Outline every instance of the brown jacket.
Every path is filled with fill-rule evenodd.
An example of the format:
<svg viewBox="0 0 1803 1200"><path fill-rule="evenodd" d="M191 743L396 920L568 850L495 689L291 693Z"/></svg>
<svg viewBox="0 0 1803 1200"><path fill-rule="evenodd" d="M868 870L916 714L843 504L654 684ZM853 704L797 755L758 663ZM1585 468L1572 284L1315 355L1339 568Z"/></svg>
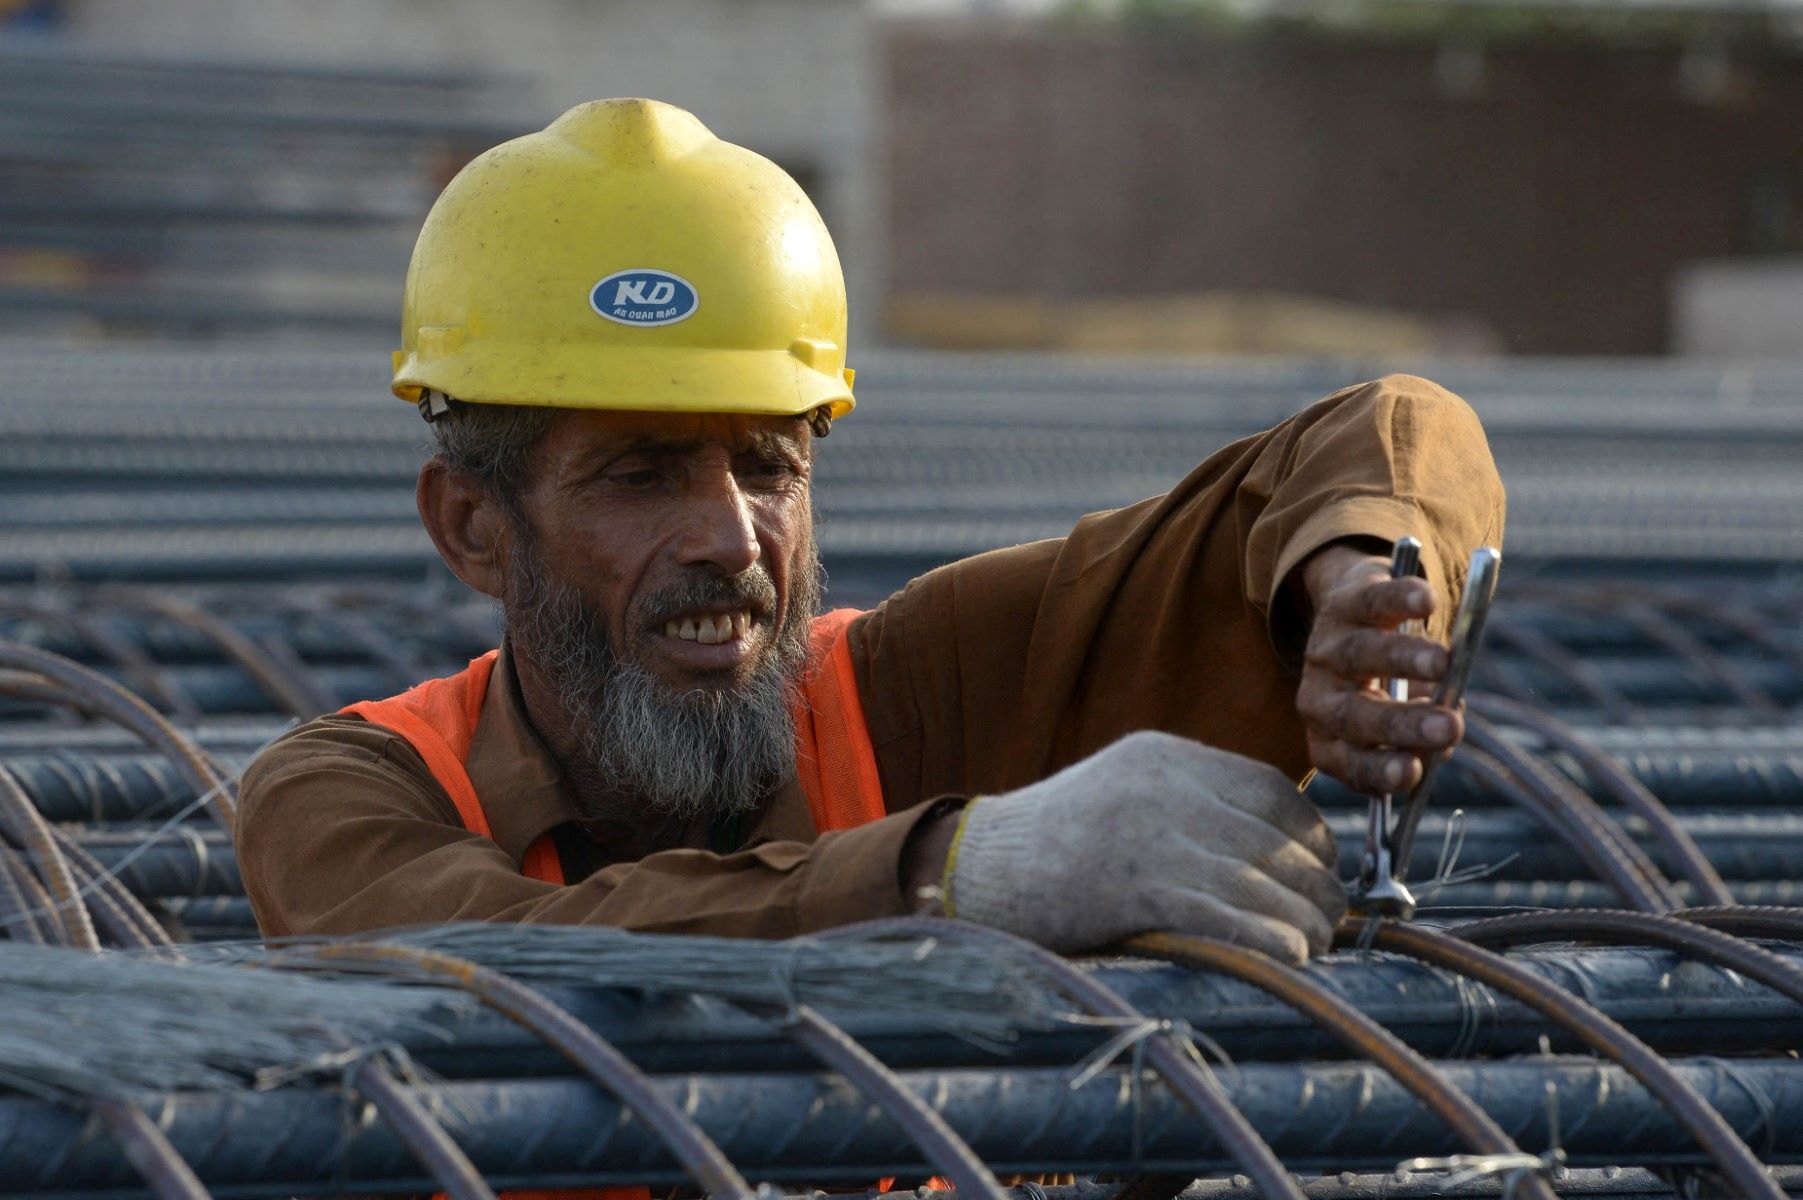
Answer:
<svg viewBox="0 0 1803 1200"><path fill-rule="evenodd" d="M467 768L492 822L494 843L463 830L450 799L401 737L352 717L324 716L287 735L259 757L244 776L237 839L242 874L265 935L343 933L384 926L463 919L610 924L634 929L777 937L907 911L898 876L903 843L932 800L1023 787L1137 729L1163 729L1262 759L1300 777L1307 765L1293 673L1307 628L1289 578L1311 552L1338 538L1419 536L1425 573L1442 598L1438 635L1472 548L1501 540L1505 497L1477 418L1462 401L1425 380L1398 375L1329 396L1272 430L1221 449L1165 495L1082 519L1067 537L982 554L921 576L850 627L851 647L890 817L860 828L816 837L799 786L784 787L740 827L645 825L626 816L582 827L553 757L530 727L504 653L478 725ZM552 830L571 886L557 887L519 874L525 848Z"/></svg>

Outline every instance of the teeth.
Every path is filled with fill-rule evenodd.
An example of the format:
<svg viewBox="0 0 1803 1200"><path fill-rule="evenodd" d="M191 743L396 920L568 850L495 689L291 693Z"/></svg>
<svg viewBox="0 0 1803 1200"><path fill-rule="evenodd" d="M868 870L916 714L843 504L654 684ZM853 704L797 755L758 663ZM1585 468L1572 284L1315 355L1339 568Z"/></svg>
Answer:
<svg viewBox="0 0 1803 1200"><path fill-rule="evenodd" d="M747 609L733 613L704 616L698 619L689 618L667 621L663 628L664 635L709 645L719 644L747 635L751 625L751 614Z"/></svg>

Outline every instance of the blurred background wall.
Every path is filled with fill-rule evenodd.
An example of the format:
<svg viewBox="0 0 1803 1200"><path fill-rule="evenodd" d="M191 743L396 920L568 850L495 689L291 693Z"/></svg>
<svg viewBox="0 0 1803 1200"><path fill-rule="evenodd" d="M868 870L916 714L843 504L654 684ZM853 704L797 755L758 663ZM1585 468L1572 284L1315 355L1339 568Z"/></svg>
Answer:
<svg viewBox="0 0 1803 1200"><path fill-rule="evenodd" d="M1193 21L897 28L888 32L892 281L903 321L934 329L930 297L975 294L1057 298L1269 294L1347 303L1424 320L1436 338L1524 354L1653 354L1678 344L1670 307L1684 267L1701 260L1803 253L1803 60L1769 47L1745 51L1587 39L1521 41L1321 29L1212 30Z"/></svg>
<svg viewBox="0 0 1803 1200"><path fill-rule="evenodd" d="M300 336L388 331L412 230L444 178L476 151L596 95L645 94L673 100L788 167L814 195L841 245L859 344L1211 353L1803 355L1803 46L1796 0L1536 0L1532 3L1254 0L517 0L504 6L471 0L0 0L0 252L0 328Z"/></svg>

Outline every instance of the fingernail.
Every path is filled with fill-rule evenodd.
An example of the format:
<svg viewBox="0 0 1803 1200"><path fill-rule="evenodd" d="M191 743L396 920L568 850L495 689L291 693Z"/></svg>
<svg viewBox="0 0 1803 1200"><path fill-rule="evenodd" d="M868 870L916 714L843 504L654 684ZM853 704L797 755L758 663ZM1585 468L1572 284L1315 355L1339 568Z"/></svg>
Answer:
<svg viewBox="0 0 1803 1200"><path fill-rule="evenodd" d="M1453 725L1450 718L1442 715L1434 715L1423 719L1420 732L1425 740L1440 743L1450 740L1453 732Z"/></svg>
<svg viewBox="0 0 1803 1200"><path fill-rule="evenodd" d="M1393 789L1401 785L1404 775L1404 768L1401 761L1393 759L1384 767L1383 774L1385 783Z"/></svg>
<svg viewBox="0 0 1803 1200"><path fill-rule="evenodd" d="M1414 677L1418 679L1428 679L1433 676L1435 665L1435 656L1433 652L1424 650L1418 653L1414 658Z"/></svg>

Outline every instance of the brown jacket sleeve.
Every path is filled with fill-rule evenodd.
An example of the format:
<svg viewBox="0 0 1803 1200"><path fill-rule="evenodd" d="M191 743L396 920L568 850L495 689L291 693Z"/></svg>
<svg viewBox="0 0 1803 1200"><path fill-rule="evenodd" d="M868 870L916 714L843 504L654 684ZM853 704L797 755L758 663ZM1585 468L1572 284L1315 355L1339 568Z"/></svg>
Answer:
<svg viewBox="0 0 1803 1200"><path fill-rule="evenodd" d="M609 925L638 930L781 938L848 922L905 913L898 870L902 844L925 808L807 842L776 841L724 856L698 850L676 849L608 867L569 887L531 880L501 846L464 829L453 805L411 746L391 731L351 718L327 717L304 726L266 750L245 774L235 837L245 886L265 936L343 934L410 924L468 920Z"/></svg>
<svg viewBox="0 0 1803 1200"><path fill-rule="evenodd" d="M1419 536L1424 569L1441 600L1433 632L1441 636L1472 548L1501 542L1505 498L1480 423L1465 402L1424 379L1395 375L1332 395L1269 431L1217 452L1163 497L1084 518L1067 538L1002 550L949 565L918 579L854 627L853 656L891 812L938 794L999 792L1032 783L1137 729L1162 729L1259 758L1299 777L1307 768L1304 734L1294 708L1295 666L1307 630L1282 601L1289 574L1316 549L1341 538Z"/></svg>

